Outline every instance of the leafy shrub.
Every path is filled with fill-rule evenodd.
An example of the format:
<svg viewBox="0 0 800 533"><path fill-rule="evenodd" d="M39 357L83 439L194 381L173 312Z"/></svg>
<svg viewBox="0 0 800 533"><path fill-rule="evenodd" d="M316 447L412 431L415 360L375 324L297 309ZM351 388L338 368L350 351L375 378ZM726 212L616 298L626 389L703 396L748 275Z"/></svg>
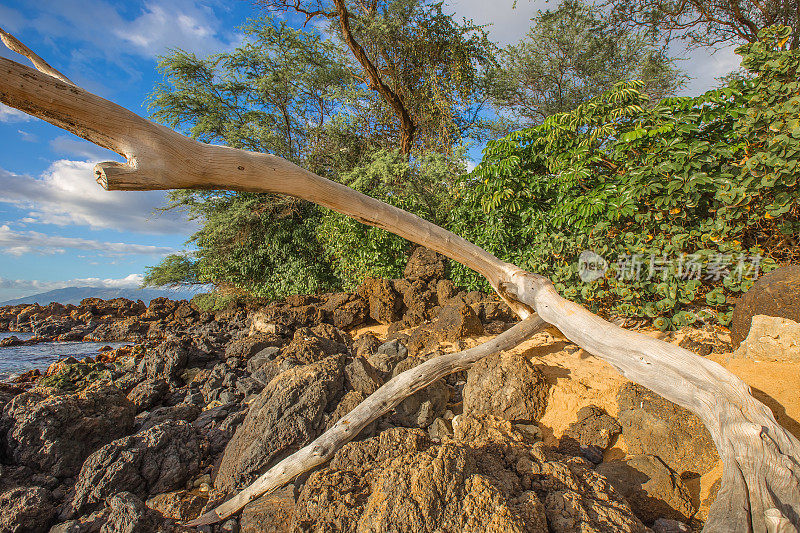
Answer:
<svg viewBox="0 0 800 533"><path fill-rule="evenodd" d="M374 152L365 163L341 175L339 180L354 189L441 225L445 224L453 199L452 192L454 177L464 172L462 151L451 155L444 155L434 152L420 153L409 159L395 150ZM367 277L395 278L402 276L409 250L409 242L385 230L365 225L352 218L327 210L316 229L316 236L326 253L334 274L344 288L352 288Z"/></svg>
<svg viewBox="0 0 800 533"><path fill-rule="evenodd" d="M769 28L761 33L761 41L738 48L750 76L694 98L667 98L647 110L640 82L617 83L613 89L569 112L551 116L540 125L489 143L480 166L461 180L450 224L453 230L504 259L551 278L563 296L613 315L650 318L664 330L707 319L727 325L735 296L749 288L757 274L752 267L757 262L760 274L797 256L798 213L797 162L800 157L800 84L797 80L800 51L785 49L789 28ZM578 270L579 255L587 249L610 261L604 276L592 281L581 281ZM456 281L474 288L482 284L475 274L457 265L454 271Z"/></svg>

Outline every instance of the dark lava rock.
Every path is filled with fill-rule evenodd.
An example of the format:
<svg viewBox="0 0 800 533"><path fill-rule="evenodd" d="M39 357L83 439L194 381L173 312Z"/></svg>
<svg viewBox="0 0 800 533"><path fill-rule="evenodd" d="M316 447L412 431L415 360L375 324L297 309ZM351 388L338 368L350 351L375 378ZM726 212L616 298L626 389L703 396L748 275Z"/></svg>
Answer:
<svg viewBox="0 0 800 533"><path fill-rule="evenodd" d="M390 324L400 319L402 315L402 296L395 291L390 280L382 279L368 278L358 287L357 291L360 296L369 302L369 316L378 322L384 324Z"/></svg>
<svg viewBox="0 0 800 533"><path fill-rule="evenodd" d="M686 473L703 475L714 467L719 458L708 431L697 416L687 410L636 384L628 382L621 387L617 397L620 410L618 419L630 454L653 454L663 460L670 468L683 476Z"/></svg>
<svg viewBox="0 0 800 533"><path fill-rule="evenodd" d="M187 403L181 403L176 405L160 407L140 416L141 418L137 417L137 431L141 433L168 420L193 422L202 412L199 406Z"/></svg>
<svg viewBox="0 0 800 533"><path fill-rule="evenodd" d="M472 308L468 305L464 304L458 305L449 305L444 307L440 310L438 318L433 324L432 329L438 340L447 342L451 342L471 336L484 334L484 330L480 320Z"/></svg>
<svg viewBox="0 0 800 533"><path fill-rule="evenodd" d="M351 362L346 365L345 369L346 385L348 389L358 391L368 396L376 391L384 383L376 370L362 357L356 356Z"/></svg>
<svg viewBox="0 0 800 533"><path fill-rule="evenodd" d="M112 342L138 339L148 332L149 324L141 321L136 317L130 317L122 320L113 320L99 326L92 331L87 337L90 340L97 342Z"/></svg>
<svg viewBox="0 0 800 533"><path fill-rule="evenodd" d="M6 454L16 462L58 477L73 476L77 474L86 457L98 448L110 441L125 435L132 429L135 408L120 390L114 387L98 387L78 393L48 396L38 392L28 392L18 395L5 406L0 421L0 434L6 434L5 442Z"/></svg>
<svg viewBox="0 0 800 533"><path fill-rule="evenodd" d="M597 448L602 451L608 449L616 436L620 434L622 429L618 421L609 415L599 407L593 405L589 405L580 409L577 413L577 420L568 427L564 433L564 436L573 439L581 446L586 447L592 446Z"/></svg>
<svg viewBox="0 0 800 533"><path fill-rule="evenodd" d="M283 342L281 338L275 335L269 334L256 334L232 342L226 347L225 354L225 358L235 357L243 359L248 359L268 347L280 346Z"/></svg>
<svg viewBox="0 0 800 533"><path fill-rule="evenodd" d="M57 513L51 491L41 487L19 487L0 494L0 531L7 533L39 533L48 532L51 522Z"/></svg>
<svg viewBox="0 0 800 533"><path fill-rule="evenodd" d="M180 488L198 471L201 457L200 441L196 430L191 424L181 421L167 421L140 433L114 441L95 452L84 463L75 486L75 493L72 503L72 510L79 513L85 506L95 504L118 492L127 491L143 497Z"/></svg>
<svg viewBox="0 0 800 533"><path fill-rule="evenodd" d="M163 520L159 513L148 508L140 498L128 492L120 492L111 496L106 500L107 508L107 514L99 533L156 533L164 530L159 527Z"/></svg>
<svg viewBox="0 0 800 533"><path fill-rule="evenodd" d="M413 252L410 257L405 268L404 277L410 280L422 280L427 282L437 279L442 279L445 275L445 260L443 256L429 249L422 247L417 247Z"/></svg>
<svg viewBox="0 0 800 533"><path fill-rule="evenodd" d="M526 358L519 354L501 352L480 360L467 371L467 382L463 390L464 413L480 413L494 415L505 420L536 423L543 415L546 407L549 385L544 375Z"/></svg>
<svg viewBox="0 0 800 533"><path fill-rule="evenodd" d="M336 355L312 364L293 368L281 374L280 379L273 379L253 401L245 419L225 448L214 484L215 490L224 495L249 483L277 460L295 451L316 437L323 421L323 416L329 404L335 405L342 392L344 379L344 355Z"/></svg>
<svg viewBox="0 0 800 533"><path fill-rule="evenodd" d="M734 350L746 338L750 328L753 315L765 315L786 318L800 323L800 265L788 265L779 268L759 278L747 292L743 295L735 306L730 327L731 340Z"/></svg>
<svg viewBox="0 0 800 533"><path fill-rule="evenodd" d="M131 401L139 412L149 409L160 402L166 396L169 391L169 386L165 380L161 379L148 379L136 385L126 396Z"/></svg>
<svg viewBox="0 0 800 533"><path fill-rule="evenodd" d="M666 466L658 457L651 455L636 455L623 461L612 461L599 465L596 470L608 479L612 486L627 499L636 515L649 526L661 517L687 522L694 512L691 500L691 494L678 475Z"/></svg>
<svg viewBox="0 0 800 533"><path fill-rule="evenodd" d="M567 462L548 461L540 451L535 452L528 447L497 444L483 446L451 441L436 445L421 430L396 428L385 431L370 439L349 443L336 453L329 465L311 474L297 501L294 518L297 529L308 531L340 531L344 530L422 532L454 531L471 533L504 532L604 533L611 532L644 533L645 529L623 498L610 488L607 481L578 459Z"/></svg>
<svg viewBox="0 0 800 533"><path fill-rule="evenodd" d="M450 391L443 379L436 382L406 398L397 406L391 418L398 425L409 427L427 428L437 418L443 414L450 398ZM424 361L418 358L408 358L400 362L394 369L393 377L401 373L417 366Z"/></svg>
<svg viewBox="0 0 800 533"><path fill-rule="evenodd" d="M189 352L184 341L177 337L173 336L166 339L154 349L148 350L141 363L148 379L164 379L170 382L176 382L187 363L189 358Z"/></svg>
<svg viewBox="0 0 800 533"><path fill-rule="evenodd" d="M401 361L408 357L408 350L404 343L398 339L394 339L380 345L375 353L367 356L367 360L371 366L384 376L391 375L396 365Z"/></svg>

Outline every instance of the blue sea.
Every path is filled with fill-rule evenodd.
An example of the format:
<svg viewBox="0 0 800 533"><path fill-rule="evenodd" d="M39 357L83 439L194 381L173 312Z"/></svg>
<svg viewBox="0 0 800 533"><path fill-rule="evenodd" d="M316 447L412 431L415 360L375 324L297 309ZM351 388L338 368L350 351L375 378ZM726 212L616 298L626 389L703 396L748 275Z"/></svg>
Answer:
<svg viewBox="0 0 800 533"><path fill-rule="evenodd" d="M95 357L100 353L99 349L104 346L118 347L127 343L64 342L50 342L27 346L0 347L0 381L7 381L20 374L32 369L38 369L43 371L52 363L66 357L71 356L80 359L87 356ZM25 340L32 337L32 333L8 332L0 332L0 339L12 336Z"/></svg>

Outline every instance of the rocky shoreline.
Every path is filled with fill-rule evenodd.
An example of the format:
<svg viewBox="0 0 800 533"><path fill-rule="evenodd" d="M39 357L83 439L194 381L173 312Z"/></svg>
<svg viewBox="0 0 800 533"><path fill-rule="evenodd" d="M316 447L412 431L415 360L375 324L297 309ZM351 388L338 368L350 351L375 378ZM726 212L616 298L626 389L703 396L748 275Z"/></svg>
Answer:
<svg viewBox="0 0 800 533"><path fill-rule="evenodd" d="M510 327L516 319L507 306L491 295L461 291L445 278L445 263L431 251L417 249L400 280L368 279L355 292L291 297L258 309L235 308L215 313L201 312L185 301L84 300L79 306L20 306L0 308L0 330L33 332L32 342L59 340L123 341L131 344L85 360L66 359L0 387L0 531L54 533L196 531L179 524L224 501L281 459L313 440L390 378L436 355L469 347ZM718 458L707 432L693 414L621 378L609 366L583 352L551 329L510 352L494 355L405 399L394 412L374 422L321 469L247 505L240 515L203 530L224 532L291 531L508 531L532 532L687 531L698 529L719 485ZM730 352L729 339L714 329L667 337L703 354Z"/></svg>

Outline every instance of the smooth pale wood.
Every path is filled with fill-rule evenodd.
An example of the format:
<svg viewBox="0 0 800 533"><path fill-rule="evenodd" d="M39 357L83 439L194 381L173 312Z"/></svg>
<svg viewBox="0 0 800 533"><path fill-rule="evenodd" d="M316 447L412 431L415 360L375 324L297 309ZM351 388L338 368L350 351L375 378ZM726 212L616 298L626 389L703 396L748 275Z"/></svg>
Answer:
<svg viewBox="0 0 800 533"><path fill-rule="evenodd" d="M193 526L215 523L237 512L251 501L286 484L295 477L330 460L338 449L358 435L366 426L379 417L389 412L407 397L445 376L468 368L484 357L516 346L548 325L535 314L491 340L468 350L433 358L396 376L381 387L340 420L331 428L311 443L272 467L244 490L214 509L187 524Z"/></svg>
<svg viewBox="0 0 800 533"><path fill-rule="evenodd" d="M205 188L282 193L302 198L345 214L370 225L380 227L439 252L481 273L523 319L535 311L542 319L558 327L568 339L615 366L623 375L697 414L709 430L724 463L723 484L707 522L705 531L793 531L800 520L800 442L778 424L768 408L753 398L747 385L717 364L668 343L619 328L558 295L549 281L502 261L473 244L422 219L313 174L278 157L199 143L160 125L155 124L97 96L0 57L0 101L52 123L124 156L127 163L102 163L96 166L98 181L107 189L142 190L177 188Z"/></svg>

